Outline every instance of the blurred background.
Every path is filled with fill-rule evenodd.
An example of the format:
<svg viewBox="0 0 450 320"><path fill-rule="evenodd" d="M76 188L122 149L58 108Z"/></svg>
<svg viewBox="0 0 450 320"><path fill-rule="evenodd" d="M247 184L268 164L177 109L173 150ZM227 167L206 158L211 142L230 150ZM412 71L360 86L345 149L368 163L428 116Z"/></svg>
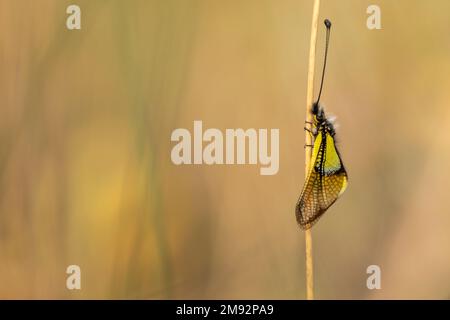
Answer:
<svg viewBox="0 0 450 320"><path fill-rule="evenodd" d="M76 0L0 0L0 298L211 299L303 299L305 295L304 235L296 223L294 209L304 181L304 118L312 0L259 1L159 0ZM326 0L321 3L320 19L329 18L333 23L326 80L321 100L329 113L337 114L339 147L349 175L349 189L313 228L315 286L317 299L450 299L450 203L447 196L450 185L450 57L450 1L396 1ZM280 128L280 170L276 176L261 176L257 165L174 166L170 160L171 132L178 127L192 130L193 120L202 120L204 128ZM66 290L66 267L72 264L81 266L83 290ZM69 31L66 27L66 6L75 3L81 7L82 30ZM373 264L381 266L381 290L366 289L366 268ZM380 5L382 30L368 30L366 8L372 4ZM325 36L324 26L319 27L316 71L321 70Z"/></svg>

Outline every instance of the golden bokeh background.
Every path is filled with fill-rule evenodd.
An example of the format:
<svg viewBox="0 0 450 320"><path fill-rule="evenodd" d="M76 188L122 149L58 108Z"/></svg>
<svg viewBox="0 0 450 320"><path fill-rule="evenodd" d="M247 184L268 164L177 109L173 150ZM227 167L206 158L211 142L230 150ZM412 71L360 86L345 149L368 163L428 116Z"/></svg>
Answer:
<svg viewBox="0 0 450 320"><path fill-rule="evenodd" d="M210 0L76 0L3 0L0 7L0 298L50 298L229 299L301 299L305 298L304 235L295 222L294 208L304 180L304 118L312 1ZM349 174L349 188L313 229L316 297L320 299L426 298L450 299L450 203L447 198L450 187L450 41L450 1L398 1L324 0L321 4L321 21L327 16L333 23L326 80L322 100L328 111L338 116L339 147ZM256 165L176 166L170 160L171 132L178 127L192 130L193 120L202 120L204 128L280 128L280 170L276 176L261 176ZM66 30L66 7L74 2L82 8L82 30ZM82 269L82 290L66 290L66 268L73 263ZM366 8L373 3L381 6L382 30L368 30ZM366 268L375 263L382 271L382 290L368 290ZM321 25L317 48L317 71L322 61L325 33Z"/></svg>

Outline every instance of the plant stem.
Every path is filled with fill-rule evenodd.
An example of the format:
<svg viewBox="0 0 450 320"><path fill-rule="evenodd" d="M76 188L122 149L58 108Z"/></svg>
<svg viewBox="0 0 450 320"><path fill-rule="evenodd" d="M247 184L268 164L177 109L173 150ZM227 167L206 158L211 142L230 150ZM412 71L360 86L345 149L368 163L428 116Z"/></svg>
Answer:
<svg viewBox="0 0 450 320"><path fill-rule="evenodd" d="M310 45L308 71L307 88L306 111L306 121L312 122L312 118L311 109L313 101L313 93L315 61L315 54L317 34L320 0L314 0L311 31ZM311 229L305 230L306 277L306 296L307 300L314 300L313 260L312 249L312 238ZM310 168L311 148L305 148L305 177L307 177ZM312 137L309 133L305 131L305 145L313 145Z"/></svg>

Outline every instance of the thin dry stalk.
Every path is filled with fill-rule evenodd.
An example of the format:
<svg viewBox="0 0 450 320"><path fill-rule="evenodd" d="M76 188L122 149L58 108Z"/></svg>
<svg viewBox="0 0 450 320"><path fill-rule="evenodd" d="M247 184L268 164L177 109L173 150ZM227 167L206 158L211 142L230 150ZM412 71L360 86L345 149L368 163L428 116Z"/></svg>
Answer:
<svg viewBox="0 0 450 320"><path fill-rule="evenodd" d="M310 46L308 70L307 88L306 111L306 121L312 122L311 108L313 101L313 89L314 81L315 61L315 57L319 12L320 0L314 0L311 31ZM307 300L313 300L314 298L313 264L312 239L311 229L305 230L306 277L306 296ZM310 168L311 150L313 148L305 148L305 177L307 176ZM313 145L312 136L305 131L305 145Z"/></svg>

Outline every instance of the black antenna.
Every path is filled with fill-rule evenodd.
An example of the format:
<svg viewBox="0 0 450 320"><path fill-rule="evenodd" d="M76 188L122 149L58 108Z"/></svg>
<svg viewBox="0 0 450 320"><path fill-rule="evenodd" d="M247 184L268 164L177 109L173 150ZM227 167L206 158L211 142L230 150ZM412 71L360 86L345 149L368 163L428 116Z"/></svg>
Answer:
<svg viewBox="0 0 450 320"><path fill-rule="evenodd" d="M314 104L318 105L321 95L323 86L325 72L327 60L328 47L329 43L330 31L331 27L331 23L327 18L326 20L325 18L324 23L327 29L326 35L326 39L325 52L323 68L321 82L319 93L317 100Z"/></svg>

